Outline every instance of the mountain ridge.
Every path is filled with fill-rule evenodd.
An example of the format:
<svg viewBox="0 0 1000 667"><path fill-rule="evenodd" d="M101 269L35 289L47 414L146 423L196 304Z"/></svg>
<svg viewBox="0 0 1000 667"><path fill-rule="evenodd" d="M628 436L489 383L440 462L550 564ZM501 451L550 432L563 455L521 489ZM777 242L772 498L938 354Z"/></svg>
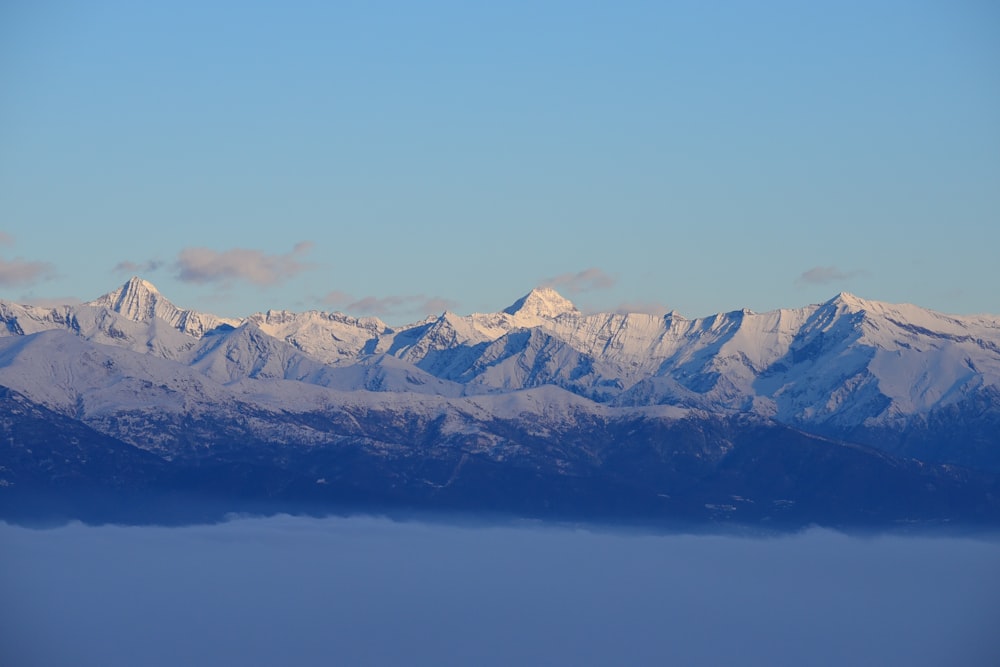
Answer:
<svg viewBox="0 0 1000 667"><path fill-rule="evenodd" d="M119 288L83 305L45 309L0 302L0 317L9 336L63 327L90 340L190 363L208 335L233 336L232 332L252 325L270 338L286 343L319 364L350 364L373 354L389 354L446 379L460 377L463 369L493 364L476 356L511 348L516 331L537 329L552 337L548 355L564 345L577 364L558 372L549 381L577 386L582 395L595 389L577 381L595 367L603 399L625 404L634 399L640 403L671 403L706 409L759 412L799 426L839 412L844 397L836 394L849 381L862 388L874 383L887 404L880 413L867 415L860 421L926 413L962 398L969 389L1000 385L1000 318L949 316L907 304L888 304L841 293L821 304L757 314L745 309L694 319L611 313L583 314L552 288L536 288L501 312L462 316L447 312L414 324L391 328L376 318L358 318L340 313L269 311L234 320L176 307L150 283L135 276ZM178 337L156 323L162 321L184 336ZM842 418L854 424L860 417L853 413Z"/></svg>
<svg viewBox="0 0 1000 667"><path fill-rule="evenodd" d="M206 459L221 465L238 452L270 470L279 461L340 460L330 448L345 448L381 475L403 474L390 462L407 460L407 475L419 475L424 466L452 465L445 480L462 475L464 457L476 457L482 474L516 477L535 467L567 494L564 482L618 475L629 488L645 476L624 453L629 451L684 487L682 469L708 476L736 444L781 468L804 455L809 470L827 460L848 466L850 479L865 478L858 465L883 466L868 454L857 459L851 445L887 455L903 487L918 495L912 477L923 475L906 460L1000 474L1000 319L946 315L907 304L888 304L841 293L823 303L759 313L744 309L693 319L645 314L583 313L551 288L537 288L500 312L463 315L447 312L399 328L341 313L267 311L232 320L176 307L149 282L135 278L89 303L46 308L0 302L0 385L87 427L176 464ZM783 462L741 430L806 448L779 448ZM749 482L731 469L723 477L738 486ZM671 495L650 478L645 492Z"/></svg>
<svg viewBox="0 0 1000 667"><path fill-rule="evenodd" d="M89 302L85 305L114 311L133 321L142 322L157 318L164 320L185 333L198 336L221 325L235 326L241 321L179 308L163 296L153 284L137 276L133 276L124 285Z"/></svg>

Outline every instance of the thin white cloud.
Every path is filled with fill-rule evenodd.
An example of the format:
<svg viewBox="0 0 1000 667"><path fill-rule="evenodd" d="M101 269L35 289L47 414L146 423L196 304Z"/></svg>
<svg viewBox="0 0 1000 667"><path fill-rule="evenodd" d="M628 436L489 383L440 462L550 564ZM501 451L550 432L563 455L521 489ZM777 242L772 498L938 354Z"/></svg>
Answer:
<svg viewBox="0 0 1000 667"><path fill-rule="evenodd" d="M7 259L0 258L0 285L5 287L14 286L29 285L50 277L54 271L54 266L47 262L32 261L21 258Z"/></svg>
<svg viewBox="0 0 1000 667"><path fill-rule="evenodd" d="M12 259L0 258L0 286L5 287L29 285L48 278L54 274L54 267L51 263L39 261L27 260L21 257L17 257ZM0 231L0 246L10 247L14 245L14 238L8 233Z"/></svg>
<svg viewBox="0 0 1000 667"><path fill-rule="evenodd" d="M69 296L65 297L55 297L21 298L20 304L49 308L67 305L78 305L83 303L82 299L74 296Z"/></svg>
<svg viewBox="0 0 1000 667"><path fill-rule="evenodd" d="M144 274L154 272L163 266L163 262L158 260L148 260L141 262L135 262L127 260L123 260L114 267L113 271L117 273Z"/></svg>
<svg viewBox="0 0 1000 667"><path fill-rule="evenodd" d="M325 305L336 307L339 306L343 306L355 300L353 296L345 292L339 290L335 290L327 293L321 300Z"/></svg>
<svg viewBox="0 0 1000 667"><path fill-rule="evenodd" d="M669 306L656 302L626 302L618 305L613 312L624 315L633 313L646 314L657 316L663 316L672 310Z"/></svg>
<svg viewBox="0 0 1000 667"><path fill-rule="evenodd" d="M811 284L822 285L866 275L867 271L859 270L844 271L835 266L819 266L809 269L801 274L796 281L797 284Z"/></svg>
<svg viewBox="0 0 1000 667"><path fill-rule="evenodd" d="M440 313L445 311L454 310L459 305L457 301L442 297L429 297L425 299L419 296L421 305L420 309L427 313Z"/></svg>
<svg viewBox="0 0 1000 667"><path fill-rule="evenodd" d="M383 297L367 296L360 298L355 298L349 294L341 291L332 291L322 298L322 302L329 306L338 307L349 313L359 315L372 315L383 317L417 313L423 315L438 313L455 308L458 304L454 301L446 298L435 296L429 297L423 294L409 295L392 295Z"/></svg>
<svg viewBox="0 0 1000 667"><path fill-rule="evenodd" d="M573 294L611 288L616 284L617 279L598 268L593 267L574 273L564 273L542 281L542 286L566 291Z"/></svg>
<svg viewBox="0 0 1000 667"><path fill-rule="evenodd" d="M281 254L267 254L259 250L236 248L221 252L201 247L191 247L183 249L179 254L175 265L178 279L186 282L201 283L243 281L262 286L278 284L310 268L313 264L303 261L302 256L310 251L313 245L310 241L297 243L290 252Z"/></svg>

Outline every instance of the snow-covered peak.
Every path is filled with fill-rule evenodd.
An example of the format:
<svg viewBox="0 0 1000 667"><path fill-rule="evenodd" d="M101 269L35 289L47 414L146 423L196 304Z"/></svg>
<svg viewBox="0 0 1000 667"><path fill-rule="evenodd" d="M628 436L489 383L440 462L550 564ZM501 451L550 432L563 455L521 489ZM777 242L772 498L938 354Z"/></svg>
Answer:
<svg viewBox="0 0 1000 667"><path fill-rule="evenodd" d="M137 322L149 322L156 318L163 320L185 333L198 337L221 324L238 325L242 320L229 319L179 308L165 298L153 284L134 275L121 287L84 305L108 309L118 313L129 320Z"/></svg>
<svg viewBox="0 0 1000 667"><path fill-rule="evenodd" d="M122 288L128 291L143 291L145 292L159 295L160 293L156 286L148 281L137 276L132 276Z"/></svg>
<svg viewBox="0 0 1000 667"><path fill-rule="evenodd" d="M123 315L132 321L148 321L157 315L157 311L166 309L174 311L179 310L161 295L158 289L151 283L134 275L122 286L90 302L86 305L108 308Z"/></svg>
<svg viewBox="0 0 1000 667"><path fill-rule="evenodd" d="M581 314L572 302L562 296L552 288L544 287L539 287L534 289L526 295L507 308L502 312L516 316L525 316L535 318L553 318L566 314Z"/></svg>
<svg viewBox="0 0 1000 667"><path fill-rule="evenodd" d="M847 292L841 292L827 302L828 304L836 306L850 312L857 312L861 310L865 310L870 304L870 302L851 293Z"/></svg>
<svg viewBox="0 0 1000 667"><path fill-rule="evenodd" d="M907 303L891 303L864 299L850 293L842 292L823 305L840 313L858 314L862 312L868 320L908 327L916 327L946 335L955 335L966 333L968 327L982 325L982 318L948 315Z"/></svg>

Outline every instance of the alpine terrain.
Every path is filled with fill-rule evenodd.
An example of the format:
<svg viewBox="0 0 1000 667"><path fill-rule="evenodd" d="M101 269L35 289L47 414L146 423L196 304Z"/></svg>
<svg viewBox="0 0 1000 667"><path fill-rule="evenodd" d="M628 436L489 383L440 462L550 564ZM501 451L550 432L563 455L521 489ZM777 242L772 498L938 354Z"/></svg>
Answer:
<svg viewBox="0 0 1000 667"><path fill-rule="evenodd" d="M340 313L270 311L232 320L177 307L139 277L86 304L43 307L0 301L0 518L77 518L96 521L179 521L216 518L229 511L294 512L440 510L607 521L861 525L1000 524L1000 316L949 316L911 305L887 304L842 293L824 303L764 313L741 310L690 320L678 314L584 314L553 289L537 288L500 312L462 316L447 312L401 328Z"/></svg>

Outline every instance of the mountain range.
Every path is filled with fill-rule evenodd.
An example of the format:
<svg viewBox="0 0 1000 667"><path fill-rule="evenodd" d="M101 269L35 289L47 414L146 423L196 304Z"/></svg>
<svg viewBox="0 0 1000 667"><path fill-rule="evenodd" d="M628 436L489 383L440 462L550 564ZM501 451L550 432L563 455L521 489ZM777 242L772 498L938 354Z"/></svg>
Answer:
<svg viewBox="0 0 1000 667"><path fill-rule="evenodd" d="M227 511L312 511L407 508L609 520L822 524L997 523L1000 518L1000 316L950 316L911 305L888 304L842 293L824 303L763 313L739 310L691 320L679 314L584 314L555 290L539 287L499 312L463 316L448 312L400 327L340 313L269 311L234 320L181 308L136 276L117 289L85 304L42 307L0 301L0 393L4 431L0 445L0 516L51 516L100 520L157 520Z"/></svg>

